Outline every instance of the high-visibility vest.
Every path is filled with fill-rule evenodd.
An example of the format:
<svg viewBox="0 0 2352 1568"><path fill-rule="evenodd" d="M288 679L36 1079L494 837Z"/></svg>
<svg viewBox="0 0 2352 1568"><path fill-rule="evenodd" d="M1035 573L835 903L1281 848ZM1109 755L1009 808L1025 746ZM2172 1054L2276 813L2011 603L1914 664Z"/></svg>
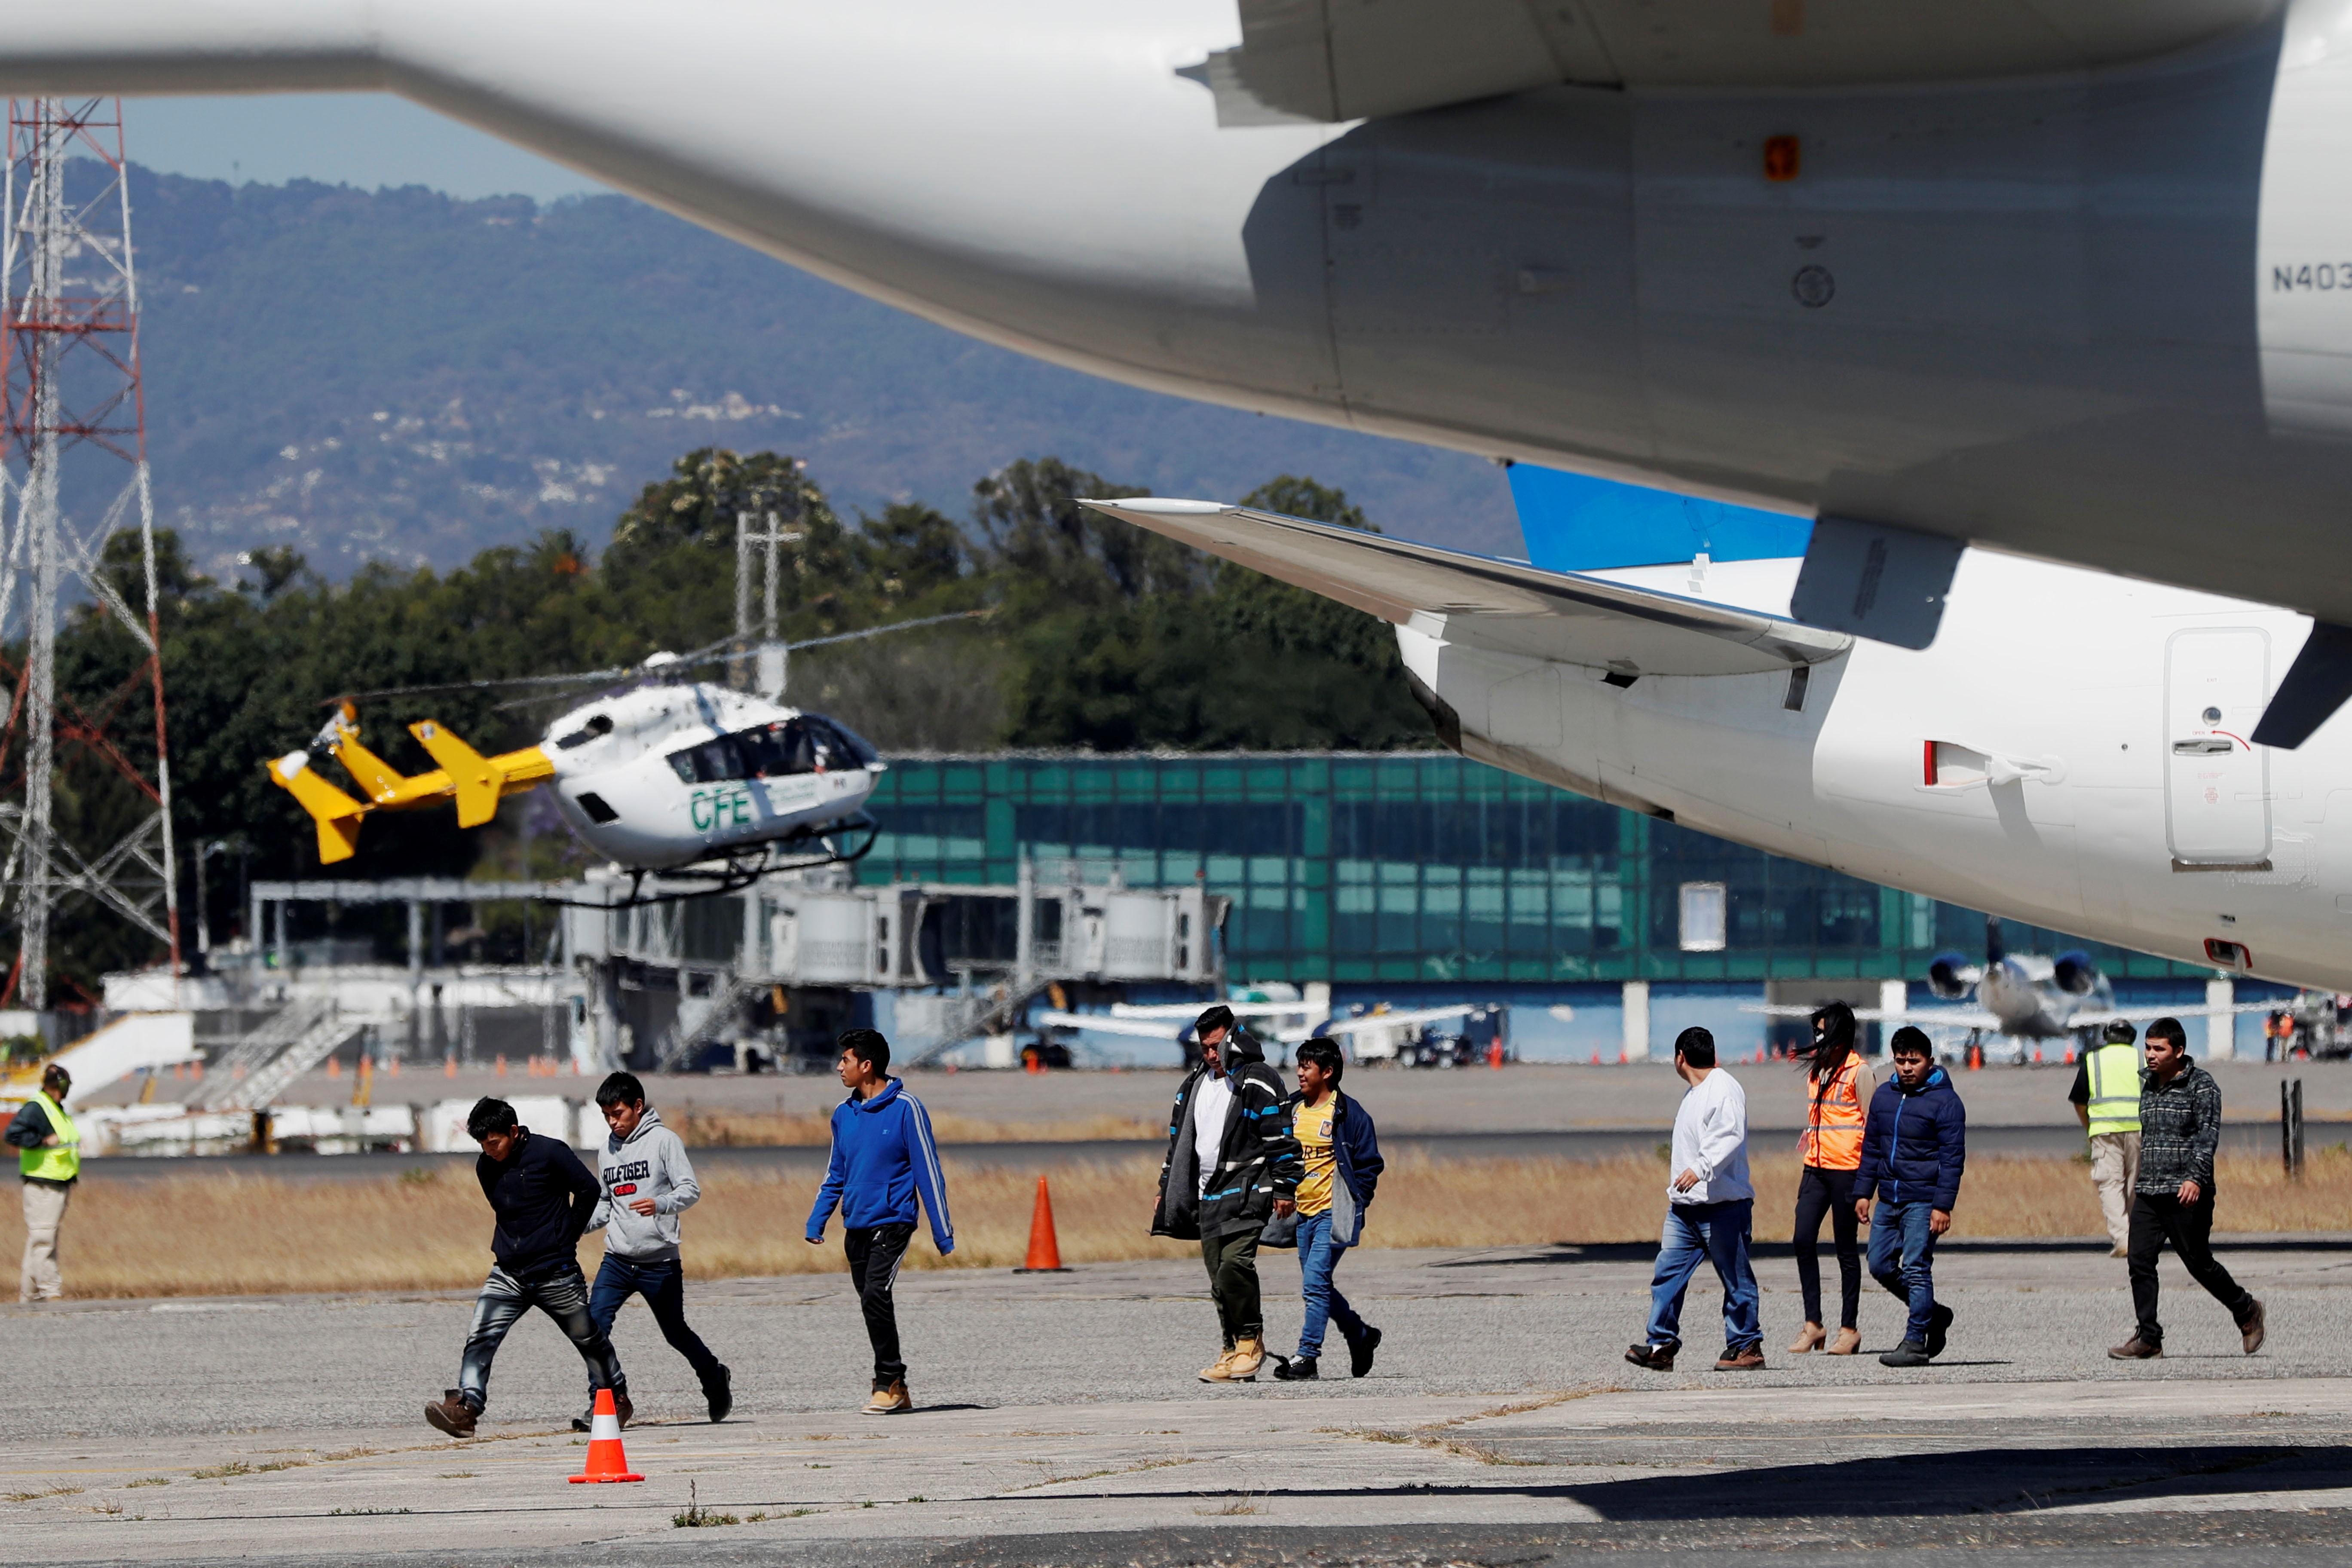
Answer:
<svg viewBox="0 0 2352 1568"><path fill-rule="evenodd" d="M78 1127L59 1104L42 1090L35 1095L35 1100L42 1107L59 1142L52 1147L34 1147L20 1149L20 1174L26 1178L60 1183L71 1181L78 1176L79 1164Z"/></svg>
<svg viewBox="0 0 2352 1568"><path fill-rule="evenodd" d="M2084 1059L2090 1097L2088 1132L2092 1136L2140 1131L2140 1061L2137 1047L2127 1044L2105 1044L2088 1052Z"/></svg>
<svg viewBox="0 0 2352 1568"><path fill-rule="evenodd" d="M1828 1078L1813 1082L1807 1127L1800 1136L1802 1163L1827 1170L1853 1170L1859 1165L1866 1113L1857 1090L1856 1079L1861 1062L1859 1056L1852 1052Z"/></svg>

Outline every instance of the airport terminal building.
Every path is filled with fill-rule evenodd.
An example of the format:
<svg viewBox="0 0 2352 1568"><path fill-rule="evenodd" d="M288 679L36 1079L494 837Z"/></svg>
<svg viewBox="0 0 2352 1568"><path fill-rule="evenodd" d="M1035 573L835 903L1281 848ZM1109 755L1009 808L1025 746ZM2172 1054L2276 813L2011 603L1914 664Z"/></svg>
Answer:
<svg viewBox="0 0 2352 1568"><path fill-rule="evenodd" d="M1091 882L1113 877L1139 889L1199 882L1232 901L1223 930L1225 969L1232 982L1330 983L1337 1002L1507 999L1516 1047L1527 1058L1610 1058L1702 1022L1738 1049L1762 1044L1765 1020L1740 1008L1759 1000L1878 1002L1887 983L1913 982L1912 1001L1926 1002L1925 972L1938 952L1982 956L1984 915L1732 844L1445 753L1003 754L894 760L871 804L885 830L856 871L859 883L1011 884L1025 858L1044 881L1072 868ZM2011 923L2004 932L2012 951L2086 951L2124 995L2148 1003L2203 1001L2213 972Z"/></svg>

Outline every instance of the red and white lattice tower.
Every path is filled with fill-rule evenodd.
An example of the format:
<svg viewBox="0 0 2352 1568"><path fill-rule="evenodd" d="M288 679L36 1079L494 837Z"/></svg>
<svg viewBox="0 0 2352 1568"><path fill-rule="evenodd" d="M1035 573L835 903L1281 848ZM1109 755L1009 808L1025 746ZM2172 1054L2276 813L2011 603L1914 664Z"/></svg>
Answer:
<svg viewBox="0 0 2352 1568"><path fill-rule="evenodd" d="M0 744L0 826L7 850L0 867L0 908L13 920L19 948L1 997L37 1010L48 1006L51 917L68 899L87 898L164 943L178 974L177 899L157 605L152 490L146 458L130 204L119 99L12 100L8 116L0 344L0 669L14 691ZM58 703L54 655L59 598L72 591L122 625L142 654L100 711ZM55 830L52 789L61 740L128 777L146 801L136 825L113 844L69 842ZM110 535L136 527L144 573L144 605L134 606L100 565ZM152 770L134 763L107 735L116 720L142 724L151 703L155 751ZM22 639L21 666L5 646Z"/></svg>

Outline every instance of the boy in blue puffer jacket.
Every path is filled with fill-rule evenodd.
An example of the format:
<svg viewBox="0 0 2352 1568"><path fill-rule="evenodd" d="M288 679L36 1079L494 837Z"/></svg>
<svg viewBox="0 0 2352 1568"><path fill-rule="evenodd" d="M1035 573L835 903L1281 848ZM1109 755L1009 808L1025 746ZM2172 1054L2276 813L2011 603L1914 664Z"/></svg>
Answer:
<svg viewBox="0 0 2352 1568"><path fill-rule="evenodd" d="M945 1197L945 1183L927 1113L898 1079L888 1077L889 1046L882 1035L870 1029L853 1029L840 1037L839 1077L849 1096L833 1113L829 1167L806 1226L806 1241L821 1245L827 1222L838 1206L845 1223L845 1249L875 1356L873 1394L863 1413L887 1415L911 1410L895 1317L893 1286L916 1226L918 1200L929 1220L937 1251L944 1258L956 1245Z"/></svg>
<svg viewBox="0 0 2352 1568"><path fill-rule="evenodd" d="M1880 1357L1883 1365L1904 1367L1925 1365L1943 1351L1954 1313L1935 1300L1931 1269L1935 1239L1948 1231L1965 1164L1965 1110L1946 1072L1934 1064L1931 1044L1921 1029L1906 1026L1897 1031L1889 1045L1895 1074L1878 1087L1870 1104L1854 1187L1857 1217L1871 1226L1868 1258L1871 1273L1885 1289L1907 1302L1908 1318L1902 1345Z"/></svg>

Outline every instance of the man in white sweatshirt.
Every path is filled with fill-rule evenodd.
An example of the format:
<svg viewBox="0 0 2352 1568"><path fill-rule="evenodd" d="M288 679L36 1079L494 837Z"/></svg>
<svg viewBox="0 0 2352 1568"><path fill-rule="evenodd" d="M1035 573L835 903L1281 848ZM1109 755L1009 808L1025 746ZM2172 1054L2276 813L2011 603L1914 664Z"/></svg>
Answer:
<svg viewBox="0 0 2352 1568"><path fill-rule="evenodd" d="M698 1378L713 1423L724 1420L731 1408L730 1374L684 1319L679 1215L699 1199L699 1189L682 1142L647 1104L641 1081L633 1074L616 1071L604 1079L595 1096L611 1134L598 1148L600 1199L586 1228L605 1230L607 1250L591 1292L589 1310L600 1332L608 1336L619 1309L632 1293L644 1296L667 1343L688 1360ZM574 1430L589 1430L588 1418L574 1418Z"/></svg>
<svg viewBox="0 0 2352 1568"><path fill-rule="evenodd" d="M1689 1086L1678 1109L1672 1141L1667 1214L1654 1276L1652 1309L1646 1339L1628 1348L1627 1361L1652 1370L1671 1371L1680 1344L1679 1319L1687 1286L1702 1258L1711 1262L1723 1286L1726 1347L1716 1370L1754 1370L1763 1368L1758 1286L1748 1259L1753 1199L1746 1150L1747 1126L1744 1089L1728 1073L1717 1067L1716 1043L1707 1029L1685 1029L1675 1041L1675 1068Z"/></svg>

